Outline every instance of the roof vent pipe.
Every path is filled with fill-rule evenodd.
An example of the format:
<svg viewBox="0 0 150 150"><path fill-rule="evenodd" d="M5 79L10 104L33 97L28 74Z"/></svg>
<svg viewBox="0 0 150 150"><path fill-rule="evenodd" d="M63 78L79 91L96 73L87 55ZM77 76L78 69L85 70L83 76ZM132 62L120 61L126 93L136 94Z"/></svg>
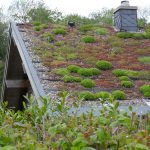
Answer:
<svg viewBox="0 0 150 150"><path fill-rule="evenodd" d="M129 6L129 1L125 0L123 0L122 2L121 0L121 5L124 6Z"/></svg>

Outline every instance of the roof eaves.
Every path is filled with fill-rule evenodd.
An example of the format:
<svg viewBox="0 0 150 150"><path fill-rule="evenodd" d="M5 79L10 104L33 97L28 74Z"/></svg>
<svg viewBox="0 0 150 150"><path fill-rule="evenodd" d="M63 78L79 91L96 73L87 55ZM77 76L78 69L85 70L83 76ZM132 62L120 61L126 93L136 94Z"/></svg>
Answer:
<svg viewBox="0 0 150 150"><path fill-rule="evenodd" d="M23 41L22 37L16 25L16 23L12 22L11 21L11 26L10 26L12 30L12 36L15 42L19 52L21 58L25 68L27 74L31 85L35 96L37 100L39 106L42 106L42 102L40 101L40 97L42 97L46 95L41 84L38 76L37 73L32 64L32 61L28 53L24 42Z"/></svg>

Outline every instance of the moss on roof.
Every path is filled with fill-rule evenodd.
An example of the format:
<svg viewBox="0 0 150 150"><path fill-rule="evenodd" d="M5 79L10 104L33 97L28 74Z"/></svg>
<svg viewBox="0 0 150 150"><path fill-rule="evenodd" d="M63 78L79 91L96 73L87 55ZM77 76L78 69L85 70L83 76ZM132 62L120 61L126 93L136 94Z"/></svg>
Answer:
<svg viewBox="0 0 150 150"><path fill-rule="evenodd" d="M66 69L67 75L69 74L74 76L83 78L83 80L87 78L82 76L77 72L70 72L67 69L69 65L76 65L82 68L96 68L96 62L101 61L101 60L110 62L113 66L108 70L102 70L100 74L90 76L91 79L95 81L96 87L91 89L91 91L97 90L100 91L104 89L110 91L116 90L116 89L124 91L129 99L141 98L143 96L139 90L142 85L146 84L150 84L150 63L143 63L140 58L150 56L150 39L146 39L140 38L136 39L131 37L123 38L124 34L119 35L114 31L113 27L107 26L97 25L99 24L94 25L78 26L74 28L69 27L64 25L49 24L44 28L39 29L41 30L36 30L34 24L28 24L21 27L26 29L26 33L28 37L32 42L32 49L40 58L41 63L46 66L49 70L48 74L50 79L59 79L60 84L56 84L58 89L69 90L77 90L81 91L87 89L79 83L65 83L63 79L65 75L64 71L61 76L54 71L54 70L58 69L62 70ZM117 70L115 69L126 70L126 74L132 81L135 85L130 89L124 88L121 84L119 77L113 73L113 70ZM84 42L83 37L89 37L94 39L94 42Z"/></svg>

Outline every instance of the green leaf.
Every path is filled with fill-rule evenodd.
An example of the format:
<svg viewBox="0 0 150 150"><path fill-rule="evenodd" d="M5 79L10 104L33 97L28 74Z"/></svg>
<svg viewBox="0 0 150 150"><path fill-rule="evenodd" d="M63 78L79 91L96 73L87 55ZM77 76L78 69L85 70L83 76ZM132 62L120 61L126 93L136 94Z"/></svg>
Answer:
<svg viewBox="0 0 150 150"><path fill-rule="evenodd" d="M133 110L133 109L131 105L127 108L131 111Z"/></svg>
<svg viewBox="0 0 150 150"><path fill-rule="evenodd" d="M119 103L120 102L116 101L114 107L115 105L115 109L117 109L119 107Z"/></svg>
<svg viewBox="0 0 150 150"><path fill-rule="evenodd" d="M5 147L0 147L0 150L17 150L15 146L3 146Z"/></svg>
<svg viewBox="0 0 150 150"><path fill-rule="evenodd" d="M137 143L135 147L136 149L137 150L149 150L149 148L145 145L138 143L138 145Z"/></svg>
<svg viewBox="0 0 150 150"><path fill-rule="evenodd" d="M105 142L109 139L110 135L109 136L108 132L101 128L102 129L98 129L97 133L97 137L100 143L102 144L107 143Z"/></svg>
<svg viewBox="0 0 150 150"><path fill-rule="evenodd" d="M109 119L108 119L104 117L100 117L99 119L99 123L103 125L106 125L110 123Z"/></svg>
<svg viewBox="0 0 150 150"><path fill-rule="evenodd" d="M86 139L85 141L85 138L81 136L77 137L72 143L73 147L72 146L72 150L76 150L76 148L82 148L83 147L87 145L88 143ZM77 150L78 150L79 149L77 149Z"/></svg>

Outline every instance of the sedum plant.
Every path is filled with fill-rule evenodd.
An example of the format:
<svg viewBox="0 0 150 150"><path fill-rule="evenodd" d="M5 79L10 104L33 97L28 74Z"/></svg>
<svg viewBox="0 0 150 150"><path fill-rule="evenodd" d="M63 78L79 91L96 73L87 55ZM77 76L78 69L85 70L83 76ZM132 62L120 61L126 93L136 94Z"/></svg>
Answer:
<svg viewBox="0 0 150 150"><path fill-rule="evenodd" d="M95 80L94 82L92 79L84 79L81 81L81 85L85 87L86 88L91 88L96 86Z"/></svg>
<svg viewBox="0 0 150 150"><path fill-rule="evenodd" d="M104 60L100 60L102 61L98 61L96 64L97 68L101 69L102 70L108 70L112 68L113 66L112 67L112 63L109 62Z"/></svg>

